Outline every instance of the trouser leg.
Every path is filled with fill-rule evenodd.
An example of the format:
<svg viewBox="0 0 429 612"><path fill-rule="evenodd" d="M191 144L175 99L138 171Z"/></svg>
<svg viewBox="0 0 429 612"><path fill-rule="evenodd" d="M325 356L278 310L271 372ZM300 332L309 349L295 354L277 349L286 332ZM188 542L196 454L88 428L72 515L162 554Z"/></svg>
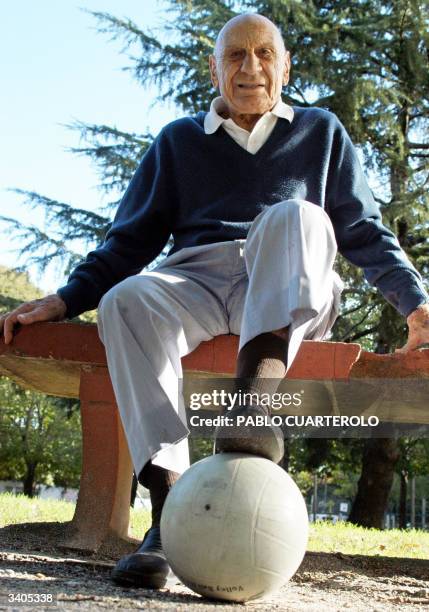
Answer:
<svg viewBox="0 0 429 612"><path fill-rule="evenodd" d="M236 378L237 389L256 394L274 393L294 359L302 339L306 336L322 338L335 320L334 296L339 287L335 287L335 276L332 269L336 252L334 233L329 219L322 209L307 202L293 200L282 202L267 209L255 219L242 249L248 276L237 282L227 302L231 332L240 334L237 377L251 376L243 380ZM257 406L248 406L249 400L245 401L246 407L233 409L229 416L237 418L235 427L219 426L216 432L216 448L222 452L238 451L259 454L276 462L283 456L283 432L272 424L258 429L238 426L238 418L244 414L257 416L264 412L256 397L253 401Z"/></svg>
<svg viewBox="0 0 429 612"><path fill-rule="evenodd" d="M334 232L329 217L321 208L308 202L299 200L286 200L268 208L255 218L243 247L243 252L248 278L237 284L228 301L231 331L240 335L239 351L253 338L263 333L288 327L287 369L291 365L304 338L321 339L328 333L337 315L342 284L337 274L332 270L337 250Z"/></svg>
<svg viewBox="0 0 429 612"><path fill-rule="evenodd" d="M200 342L228 332L240 335L240 349L259 334L288 327L289 335L288 368L292 362L303 338L322 339L335 319L334 301L339 302L340 286L332 267L336 251L335 239L329 219L322 209L307 202L285 201L266 209L255 220L251 228L240 257L236 243L209 245L198 252L198 257L184 261L180 252L169 258L154 271L127 279L107 293L100 304L99 321L100 336L106 347L110 372L136 472L152 457L153 463L181 473L188 465L183 398L177 384L182 375L180 358L197 347ZM182 438L182 443L171 446Z"/></svg>
<svg viewBox="0 0 429 612"><path fill-rule="evenodd" d="M131 277L112 288L103 298L99 306L98 321L100 337L105 346L110 374L136 473L151 459L153 464L182 474L189 464L185 408L179 383L182 378L181 357L195 349L201 342L228 331L226 316L220 300L200 282L177 274L174 270L166 268Z"/></svg>

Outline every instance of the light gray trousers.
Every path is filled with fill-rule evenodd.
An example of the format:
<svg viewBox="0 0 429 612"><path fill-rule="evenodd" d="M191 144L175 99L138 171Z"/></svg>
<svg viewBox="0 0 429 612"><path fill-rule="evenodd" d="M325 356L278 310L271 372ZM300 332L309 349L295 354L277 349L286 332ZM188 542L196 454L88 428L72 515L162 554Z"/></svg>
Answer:
<svg viewBox="0 0 429 612"><path fill-rule="evenodd" d="M286 200L266 208L254 220L246 239L185 248L168 257L152 270L130 277L116 285L103 296L98 309L98 324L100 337L105 346L109 370L136 474L151 459L154 464L182 473L189 465L185 408L182 393L182 376L181 357L193 351L200 343L218 335L232 333L240 336L239 349L257 335L289 326L288 368L292 362L303 339L323 339L331 328L338 314L342 282L332 268L337 250L332 224L322 208L302 200Z"/></svg>

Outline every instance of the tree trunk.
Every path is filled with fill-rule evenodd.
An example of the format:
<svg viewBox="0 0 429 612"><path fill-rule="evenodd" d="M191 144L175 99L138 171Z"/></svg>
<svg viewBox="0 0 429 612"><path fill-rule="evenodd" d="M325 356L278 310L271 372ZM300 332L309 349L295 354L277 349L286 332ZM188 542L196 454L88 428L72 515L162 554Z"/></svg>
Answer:
<svg viewBox="0 0 429 612"><path fill-rule="evenodd" d="M387 507L388 498L393 481L395 467L400 455L399 445L395 439L370 439L365 442L362 458L362 468L358 486L358 491L351 510L349 520L356 524L369 527L382 528L384 515ZM403 320L390 304L386 302L383 307L378 328L377 341L375 352L379 354L387 354L393 350L392 338L399 338L398 328L404 327Z"/></svg>
<svg viewBox="0 0 429 612"><path fill-rule="evenodd" d="M406 521L407 516L406 512L407 496L407 474L403 471L401 471L400 478L400 489L399 512L399 529L406 529L407 525L407 519Z"/></svg>
<svg viewBox="0 0 429 612"><path fill-rule="evenodd" d="M366 443L363 453L361 474L358 484L358 490L348 520L357 525L382 529L385 511L393 480L395 466L399 458L399 449L395 439L370 439Z"/></svg>
<svg viewBox="0 0 429 612"><path fill-rule="evenodd" d="M24 477L23 482L23 494L29 497L32 498L34 497L35 481L35 474L37 463L26 463L27 471Z"/></svg>
<svg viewBox="0 0 429 612"><path fill-rule="evenodd" d="M358 486L358 491L352 507L349 520L354 523L364 526L382 528L384 513L387 507L388 497L393 481L395 465L400 457L400 451L398 443L393 439L371 439L366 442L362 459L362 471ZM399 101L397 112L397 118L399 129L393 144L396 155L392 160L390 167L390 185L393 204L398 204L404 201L408 190L409 175L409 163L407 142L408 138L410 113L408 96L404 95ZM403 319L387 302L382 310L379 325L376 353L390 353L393 349L395 344L405 332L405 327ZM409 72L409 64L405 42L401 32L401 42L397 60L399 77L403 83L407 83L412 76ZM396 225L398 237L401 245L406 242L408 230L405 220L396 220L394 216L391 220L392 226ZM403 11L398 5L395 10ZM402 19L401 15L397 16Z"/></svg>

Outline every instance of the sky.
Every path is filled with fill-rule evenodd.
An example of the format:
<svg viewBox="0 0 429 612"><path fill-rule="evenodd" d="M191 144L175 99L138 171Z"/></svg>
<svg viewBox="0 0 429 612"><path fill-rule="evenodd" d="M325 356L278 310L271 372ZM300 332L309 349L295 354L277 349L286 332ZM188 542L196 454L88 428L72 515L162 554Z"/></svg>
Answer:
<svg viewBox="0 0 429 612"><path fill-rule="evenodd" d="M8 191L12 188L34 191L57 200L94 211L107 201L97 188L98 180L96 169L88 158L70 153L67 149L81 145L78 134L64 127L76 120L94 124L106 124L125 131L158 133L162 126L181 114L180 109L158 103L152 108L157 92L154 88L145 89L122 69L131 63L121 52L121 41L110 41L110 36L96 32L96 19L81 9L100 11L132 19L141 29L161 28L167 16L165 3L160 0L6 0L0 0L0 79L2 90L0 98L0 123L2 150L0 169L0 214L43 227L43 213L30 210L22 205L23 197ZM23 263L12 250L20 245L13 241L6 225L0 223L0 265L12 266ZM41 278L30 268L30 278L47 293L54 292L65 279L50 268Z"/></svg>

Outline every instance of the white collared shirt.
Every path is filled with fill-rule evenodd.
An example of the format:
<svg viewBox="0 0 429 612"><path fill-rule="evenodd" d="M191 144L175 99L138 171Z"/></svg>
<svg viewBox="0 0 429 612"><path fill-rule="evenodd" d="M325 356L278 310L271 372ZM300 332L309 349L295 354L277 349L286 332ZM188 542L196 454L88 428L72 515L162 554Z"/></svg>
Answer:
<svg viewBox="0 0 429 612"><path fill-rule="evenodd" d="M230 136L241 146L250 153L255 154L262 146L266 142L275 126L278 118L282 118L292 122L294 114L292 107L286 104L280 99L272 109L264 114L256 123L251 132L240 127L230 118L225 119L219 113L226 108L225 104L221 96L212 99L210 110L207 114L204 121L204 129L206 134L213 134L221 125Z"/></svg>

